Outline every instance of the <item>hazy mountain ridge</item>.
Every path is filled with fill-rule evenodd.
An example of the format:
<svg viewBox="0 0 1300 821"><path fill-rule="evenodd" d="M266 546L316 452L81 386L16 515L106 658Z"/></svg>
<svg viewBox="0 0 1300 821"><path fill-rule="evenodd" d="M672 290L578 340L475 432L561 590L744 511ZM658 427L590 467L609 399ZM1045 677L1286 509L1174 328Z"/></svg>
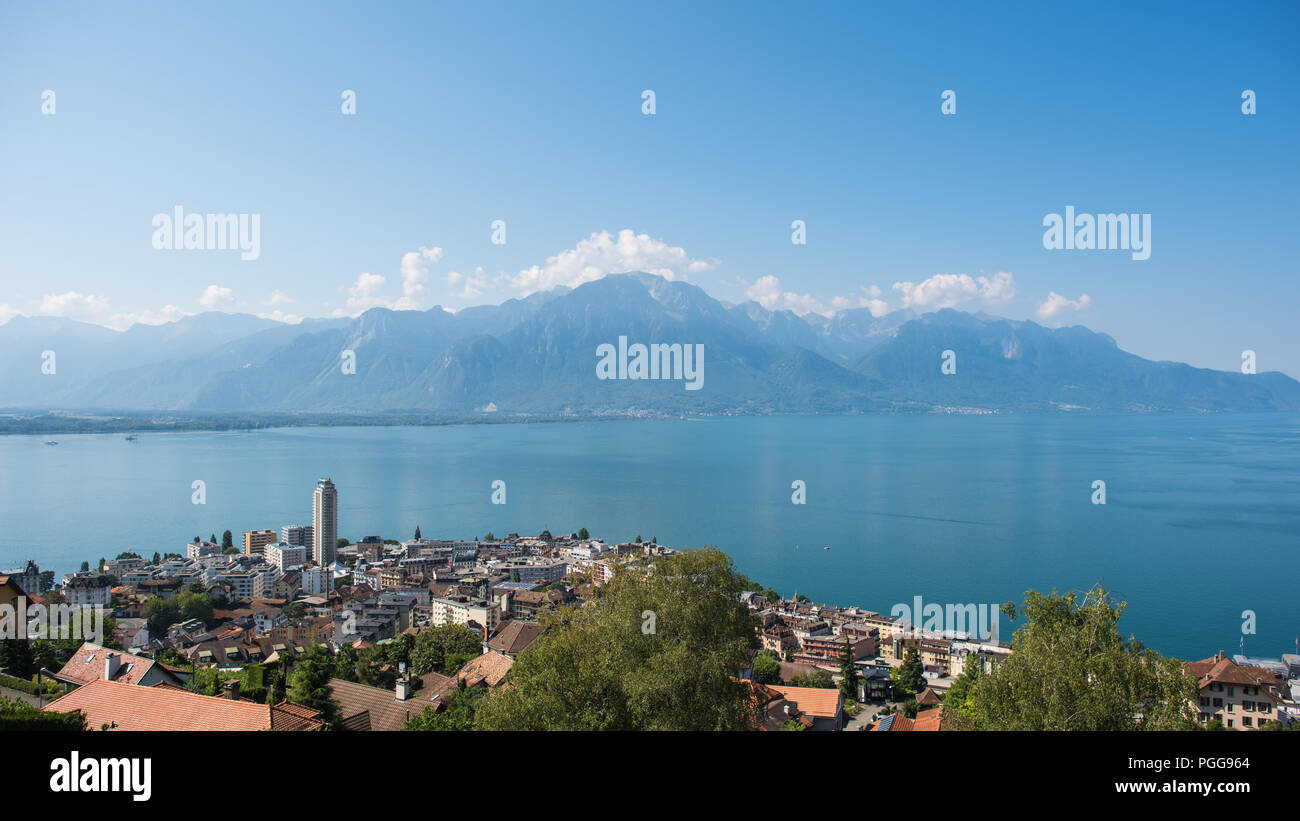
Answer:
<svg viewBox="0 0 1300 821"><path fill-rule="evenodd" d="M639 273L607 276L595 282L453 313L437 307L424 311L369 310L355 318L323 319L288 325L245 315L201 314L161 326L135 326L122 333L70 320L18 317L0 328L0 407L215 412L421 412L465 414L488 408L505 414L853 412L944 409L1150 411L1300 410L1300 383L1280 373L1247 375L1142 359L1119 348L1114 339L1081 326L1058 328L947 309L921 316L904 310L877 317L860 308L825 317L767 310L753 301L727 307L694 285ZM620 335L632 343L703 344L704 376L700 390L688 390L684 380L601 380L596 377L597 345L617 345ZM57 374L41 373L41 354L48 349L57 353ZM955 352L956 373L942 374L943 351ZM348 350L355 354L355 373L342 372Z"/></svg>

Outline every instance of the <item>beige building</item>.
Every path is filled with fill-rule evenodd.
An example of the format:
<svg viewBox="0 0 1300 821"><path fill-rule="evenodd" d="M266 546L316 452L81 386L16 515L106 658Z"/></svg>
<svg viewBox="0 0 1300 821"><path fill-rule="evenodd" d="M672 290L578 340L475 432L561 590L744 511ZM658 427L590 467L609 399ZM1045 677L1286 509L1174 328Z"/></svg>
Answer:
<svg viewBox="0 0 1300 821"><path fill-rule="evenodd" d="M277 533L273 529L247 531L243 535L243 551L245 555L262 555L266 546L277 542Z"/></svg>
<svg viewBox="0 0 1300 821"><path fill-rule="evenodd" d="M1278 693L1278 680L1275 674L1263 668L1236 664L1221 651L1215 656L1200 661L1184 663L1184 671L1197 679L1198 694L1194 707L1202 724L1217 718L1227 730L1256 730L1269 720L1277 720L1279 704L1282 700Z"/></svg>

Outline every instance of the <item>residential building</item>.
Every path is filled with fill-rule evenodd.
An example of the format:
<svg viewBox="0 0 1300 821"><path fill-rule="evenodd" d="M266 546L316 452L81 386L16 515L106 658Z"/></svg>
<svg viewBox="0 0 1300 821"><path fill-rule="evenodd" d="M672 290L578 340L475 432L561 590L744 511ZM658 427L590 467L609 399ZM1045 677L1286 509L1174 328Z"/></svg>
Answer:
<svg viewBox="0 0 1300 821"><path fill-rule="evenodd" d="M306 546L296 545L281 541L267 544L264 548L263 556L266 561L283 572L291 568L298 567L306 563L311 549Z"/></svg>
<svg viewBox="0 0 1300 821"><path fill-rule="evenodd" d="M73 686L81 686L97 680L106 680L149 687L164 682L181 685L189 678L186 673L168 668L162 664L148 658L107 648L86 641L54 676L59 680Z"/></svg>
<svg viewBox="0 0 1300 821"><path fill-rule="evenodd" d="M38 594L40 590L40 570L37 564L32 560L28 559L18 569L0 571L0 576L7 576L15 582L28 594Z"/></svg>
<svg viewBox="0 0 1300 821"><path fill-rule="evenodd" d="M328 568L334 563L337 549L338 529L337 519L338 509L338 497L337 490L330 478L323 478L319 480L313 495L313 508L312 517L313 541L312 560L321 567Z"/></svg>
<svg viewBox="0 0 1300 821"><path fill-rule="evenodd" d="M332 571L327 568L308 567L301 570L301 589L304 594L310 596L325 596L334 590Z"/></svg>
<svg viewBox="0 0 1300 821"><path fill-rule="evenodd" d="M764 685L767 689L776 693L778 697L767 704L768 726L772 729L779 729L785 721L794 720L804 724L808 729L823 731L837 731L842 729L844 724L843 697L839 690L834 688L815 688L772 685Z"/></svg>
<svg viewBox="0 0 1300 821"><path fill-rule="evenodd" d="M236 689L229 697L216 697L197 694L176 685L143 686L101 679L88 683L57 699L44 708L47 712L62 713L79 712L86 716L87 729L119 731L218 731L313 730L322 728L319 711L291 702L271 706L238 699Z"/></svg>
<svg viewBox="0 0 1300 821"><path fill-rule="evenodd" d="M1202 725L1213 719L1219 719L1225 728L1231 730L1254 730L1271 720L1279 720L1279 707L1283 700L1281 683L1276 673L1261 667L1239 665L1221 653L1201 661L1184 663L1183 670L1197 679L1198 696L1194 705Z"/></svg>
<svg viewBox="0 0 1300 821"><path fill-rule="evenodd" d="M279 541L294 546L306 547L310 550L313 546L313 525L286 525L281 527Z"/></svg>
<svg viewBox="0 0 1300 821"><path fill-rule="evenodd" d="M71 578L66 579L62 589L67 604L82 607L108 607L111 603L111 578L102 574L79 574Z"/></svg>
<svg viewBox="0 0 1300 821"><path fill-rule="evenodd" d="M277 542L277 535L275 531L270 529L247 531L243 535L243 551L245 555L263 555L265 546Z"/></svg>

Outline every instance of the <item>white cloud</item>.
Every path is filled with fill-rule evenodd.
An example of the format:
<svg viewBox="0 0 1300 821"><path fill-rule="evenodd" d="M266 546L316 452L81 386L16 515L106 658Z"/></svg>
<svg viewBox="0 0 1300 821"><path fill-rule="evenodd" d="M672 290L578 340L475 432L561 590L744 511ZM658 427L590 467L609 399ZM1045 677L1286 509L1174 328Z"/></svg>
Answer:
<svg viewBox="0 0 1300 821"><path fill-rule="evenodd" d="M981 276L973 278L966 274L940 274L932 276L919 284L911 282L895 282L892 287L903 296L903 306L923 310L934 310L953 307L963 303L975 301L990 303L1006 302L1016 296L1016 287L1013 275L1007 272L998 272L991 277Z"/></svg>
<svg viewBox="0 0 1300 821"><path fill-rule="evenodd" d="M1052 290L1046 300L1037 306L1036 315L1040 320L1050 320L1065 311L1084 311L1092 305L1092 298L1084 292L1077 300L1071 300Z"/></svg>
<svg viewBox="0 0 1300 821"><path fill-rule="evenodd" d="M765 275L746 288L746 296L769 310L790 310L801 316L813 313L830 316L839 311L856 308L868 308L873 316L880 316L889 311L887 303L879 299L880 289L874 285L862 288L862 294L855 296L834 296L828 304L811 294L782 291L779 278L773 275Z"/></svg>
<svg viewBox="0 0 1300 821"><path fill-rule="evenodd" d="M293 299L283 292L279 290L274 290L271 294L266 303L267 305L274 306L293 303Z"/></svg>
<svg viewBox="0 0 1300 821"><path fill-rule="evenodd" d="M97 324L117 330L124 330L134 324L157 325L175 321L192 314L173 304L168 304L157 310L112 312L108 297L93 295L84 295L74 291L61 294L48 294L43 296L36 315L62 317ZM0 305L0 317L4 314Z"/></svg>
<svg viewBox="0 0 1300 821"><path fill-rule="evenodd" d="M443 254L442 247L429 248L421 246L418 251L406 252L400 262L400 269L403 280L403 298L413 307L417 305L425 290L424 284L428 278L428 266L440 260Z"/></svg>
<svg viewBox="0 0 1300 821"><path fill-rule="evenodd" d="M83 295L74 291L69 291L62 294L47 294L42 297L39 315L63 317L86 321L96 321L111 309L107 297L92 295Z"/></svg>
<svg viewBox="0 0 1300 821"><path fill-rule="evenodd" d="M8 304L0 303L0 325L2 325L14 317L23 314L20 310L9 305Z"/></svg>
<svg viewBox="0 0 1300 821"><path fill-rule="evenodd" d="M678 279L685 273L696 273L717 268L718 260L698 260L690 258L684 250L643 233L639 235L630 229L623 229L615 236L606 231L595 232L572 248L548 258L544 264L522 270L509 281L522 297L561 285L573 287L599 279L608 274L642 271L659 275L671 280Z"/></svg>
<svg viewBox="0 0 1300 821"><path fill-rule="evenodd" d="M278 309L272 311L256 314L259 318L272 320L289 324L298 324L303 321L303 317L296 314L286 313Z"/></svg>
<svg viewBox="0 0 1300 821"><path fill-rule="evenodd" d="M487 282L487 277L482 267L478 266L473 274L467 275L454 271L448 273L445 278L447 284L453 288L452 296L467 299L478 297L482 294Z"/></svg>
<svg viewBox="0 0 1300 821"><path fill-rule="evenodd" d="M347 308L355 315L374 307L389 307L389 301L376 294L385 282L385 278L381 275L364 272L358 276L353 286L348 289Z"/></svg>
<svg viewBox="0 0 1300 821"><path fill-rule="evenodd" d="M348 290L346 309L341 308L333 310L332 317L354 316L372 308L381 307L393 310L423 310L422 300L426 292L425 282L429 279L429 265L441 259L443 254L442 247L420 247L418 251L407 252L401 257L399 268L402 278L403 296L393 299L381 295L380 290L387 281L384 276L367 272L360 274L353 285Z"/></svg>
<svg viewBox="0 0 1300 821"><path fill-rule="evenodd" d="M207 310L214 310L220 307L232 304L235 300L232 289L213 284L207 287L197 301L201 307Z"/></svg>

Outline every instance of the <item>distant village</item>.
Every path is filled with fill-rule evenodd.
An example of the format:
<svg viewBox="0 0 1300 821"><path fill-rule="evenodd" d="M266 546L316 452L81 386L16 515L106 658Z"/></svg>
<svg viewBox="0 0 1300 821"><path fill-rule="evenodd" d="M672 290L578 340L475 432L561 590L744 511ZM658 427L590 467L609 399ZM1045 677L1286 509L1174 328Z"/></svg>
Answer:
<svg viewBox="0 0 1300 821"><path fill-rule="evenodd" d="M282 698L248 698L248 672L290 662L320 645L334 654L364 654L447 625L458 625L474 647L453 669L419 671L402 664L381 666L373 681L332 680L328 683L339 709L339 730L399 730L428 709L439 711L458 687L501 687L516 659L544 634L539 614L586 600L624 565L676 552L651 540L609 544L585 532L493 535L466 541L424 538L420 531L404 542L370 535L353 544L337 536L338 490L324 478L314 490L311 522L244 532L238 546L233 538L194 540L150 559L130 552L65 576L57 583L33 561L0 574L0 606L17 600L106 609L114 618L116 648L85 641L58 669L46 671L59 689L48 705L40 688L35 696L43 710L84 714L89 729L176 730L255 729L319 730L325 723L319 711ZM749 682L763 706L763 729L918 731L952 729L952 712L943 702L948 690L972 665L989 672L1012 653L1008 642L922 630L875 611L781 598L769 590L750 590L741 597L756 618L757 634L748 669L736 673ZM1199 681L1197 711L1203 724L1217 720L1225 729L1250 730L1274 719L1288 725L1300 716L1300 655L1255 659L1221 654L1183 666ZM896 693L897 670L906 663L921 677L910 693ZM836 686L851 653L857 693ZM196 676L208 676L220 686L206 695L194 687ZM211 603L211 611L190 612L197 599ZM7 690L0 674L0 696L19 696Z"/></svg>

